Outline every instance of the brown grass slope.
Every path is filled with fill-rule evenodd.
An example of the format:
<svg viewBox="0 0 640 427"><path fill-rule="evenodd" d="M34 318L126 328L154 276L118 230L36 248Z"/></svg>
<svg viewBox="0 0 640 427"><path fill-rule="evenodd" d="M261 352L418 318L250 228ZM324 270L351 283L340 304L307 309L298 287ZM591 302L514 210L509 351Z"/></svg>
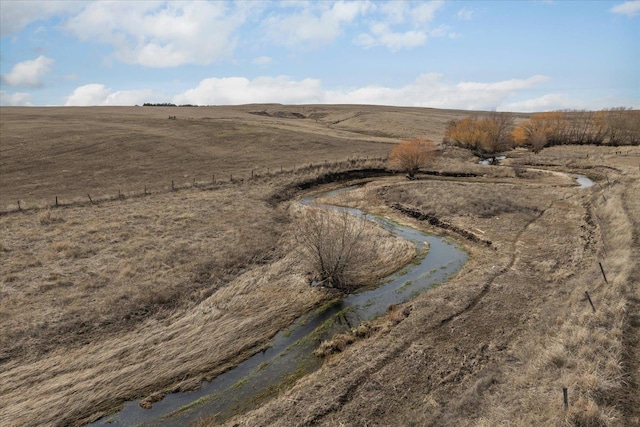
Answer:
<svg viewBox="0 0 640 427"><path fill-rule="evenodd" d="M143 192L146 185L150 191L166 189L174 179L175 185L196 182L211 183L214 174L217 180L248 178L253 170L258 173L302 166L314 162L341 160L351 157L387 156L390 142L423 134L440 142L447 120L466 114L458 111L372 106L287 106L269 104L223 107L138 107L34 108L0 107L0 210L15 209L19 199L24 207L53 204L57 195L61 202L91 197Z"/></svg>
<svg viewBox="0 0 640 427"><path fill-rule="evenodd" d="M205 378L212 378L262 348L268 339L300 315L335 295L309 286L307 276L289 235L288 216L265 201L272 187L265 183L232 186L214 191L189 190L91 206L62 208L51 211L19 213L0 217L4 232L2 244L1 343L0 392L3 397L0 413L4 425L77 425L112 411L124 401L169 391L195 387ZM369 270L369 282L410 260L413 254L407 243L371 226L366 239L376 243L377 253Z"/></svg>

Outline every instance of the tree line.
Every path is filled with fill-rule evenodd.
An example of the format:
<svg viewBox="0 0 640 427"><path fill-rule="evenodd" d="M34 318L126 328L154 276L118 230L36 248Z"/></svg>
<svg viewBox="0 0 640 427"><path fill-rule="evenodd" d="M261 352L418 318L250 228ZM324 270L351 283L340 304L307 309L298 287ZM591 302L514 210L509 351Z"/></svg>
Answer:
<svg viewBox="0 0 640 427"><path fill-rule="evenodd" d="M196 107L199 105L187 104L177 105L173 103L150 103L148 102L143 104L144 107Z"/></svg>
<svg viewBox="0 0 640 427"><path fill-rule="evenodd" d="M443 142L469 149L484 157L516 147L526 147L537 153L547 146L572 144L585 145L583 144L620 146L625 145L640 145L640 110L620 107L597 111L587 111L567 110L532 114L528 119L515 123L515 117L509 113L493 113L485 117L472 116L463 119L450 121L447 125Z"/></svg>

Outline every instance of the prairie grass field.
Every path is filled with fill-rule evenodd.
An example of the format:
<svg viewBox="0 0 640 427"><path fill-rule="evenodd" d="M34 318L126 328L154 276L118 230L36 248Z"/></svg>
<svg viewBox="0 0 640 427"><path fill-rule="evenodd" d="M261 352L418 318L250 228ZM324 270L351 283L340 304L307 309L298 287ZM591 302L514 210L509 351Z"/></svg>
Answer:
<svg viewBox="0 0 640 427"><path fill-rule="evenodd" d="M530 426L640 426L640 147L554 146L535 154L521 148L510 151L499 165L483 166L469 150L443 145L436 160L409 181L402 173L384 173L388 153L399 140L419 135L441 142L448 121L469 115L465 111L352 105L261 105L226 107L174 107L1 108L0 113L0 422L2 426L81 426L114 412L131 399L150 406L169 392L191 390L267 347L271 337L307 312L339 297L337 291L310 285L311 278L295 237L299 196L356 182L363 185L334 201L457 241L470 254L470 261L453 279L389 311L369 325L371 333L355 337L337 354L326 355L322 368L284 387L259 408L225 419L212 415L197 425L313 425ZM363 236L374 250L360 277L369 286L411 261L415 254L411 244L371 224ZM575 174L585 175L596 183L590 188L577 188ZM562 387L568 388L569 406L564 407ZM339 175L344 182L327 182Z"/></svg>

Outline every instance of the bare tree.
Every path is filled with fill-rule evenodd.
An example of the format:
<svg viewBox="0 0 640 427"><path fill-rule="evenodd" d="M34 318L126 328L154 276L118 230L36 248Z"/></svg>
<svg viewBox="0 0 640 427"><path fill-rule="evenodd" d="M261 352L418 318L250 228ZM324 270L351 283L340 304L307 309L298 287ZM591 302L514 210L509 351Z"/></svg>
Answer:
<svg viewBox="0 0 640 427"><path fill-rule="evenodd" d="M365 245L364 234L367 225L366 221L354 217L345 210L337 211L312 206L305 209L297 222L296 239L301 246L305 261L319 283L325 286L347 292L359 286L358 280L363 266L371 262L374 256L374 249Z"/></svg>
<svg viewBox="0 0 640 427"><path fill-rule="evenodd" d="M393 148L389 156L391 164L400 169L407 172L409 177L413 178L420 168L426 165L436 157L436 143L426 138L410 138L412 139L402 141Z"/></svg>
<svg viewBox="0 0 640 427"><path fill-rule="evenodd" d="M547 136L545 132L541 130L534 130L530 137L530 142L532 151L537 154L548 144Z"/></svg>
<svg viewBox="0 0 640 427"><path fill-rule="evenodd" d="M486 142L484 148L486 152L494 155L499 152L511 149L513 145L512 132L514 128L514 116L509 113L500 113L496 112L491 114L487 121L488 122L487 131L489 137Z"/></svg>

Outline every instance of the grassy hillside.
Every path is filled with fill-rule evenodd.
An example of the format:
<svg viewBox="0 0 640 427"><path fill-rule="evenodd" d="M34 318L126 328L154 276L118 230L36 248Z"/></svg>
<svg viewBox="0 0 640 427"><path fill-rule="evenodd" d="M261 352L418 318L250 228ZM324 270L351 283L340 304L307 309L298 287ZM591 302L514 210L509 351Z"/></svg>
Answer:
<svg viewBox="0 0 640 427"><path fill-rule="evenodd" d="M271 104L222 107L1 108L0 114L0 290L0 423L7 425L81 425L118 409L126 400L141 399L148 406L170 391L193 389L268 345L269 338L302 314L336 297L332 291L311 286L292 227L295 198L318 188L312 184L322 172L384 168L382 160L398 140L419 135L441 141L447 121L466 116L469 112L376 106L286 106ZM410 182L402 174L359 177L364 186L341 201L459 242L472 258L454 279L389 312L372 324L367 338L351 337L344 352L330 356L318 371L281 390L270 403L230 421L234 425L359 425L370 419L382 424L431 425L639 425L640 344L639 311L640 149L636 147L557 146L535 155L519 148L498 166L481 166L469 151L445 146L437 160ZM376 257L364 272L370 284L411 260L415 252L406 242L372 226L365 232ZM577 172L597 181L594 187L578 190L573 177ZM570 407L564 410L561 387L569 387ZM214 416L202 424L215 425L225 421ZM590 292L596 311L587 302L584 291ZM606 270L608 283L604 282L599 264Z"/></svg>

